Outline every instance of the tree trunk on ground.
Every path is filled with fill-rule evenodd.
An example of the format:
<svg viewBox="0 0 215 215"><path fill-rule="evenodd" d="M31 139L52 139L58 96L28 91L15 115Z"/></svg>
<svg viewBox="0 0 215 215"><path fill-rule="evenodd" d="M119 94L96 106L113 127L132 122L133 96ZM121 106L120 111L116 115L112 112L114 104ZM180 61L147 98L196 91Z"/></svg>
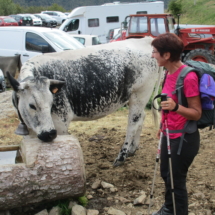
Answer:
<svg viewBox="0 0 215 215"><path fill-rule="evenodd" d="M46 200L50 201L64 198L82 196L85 192L85 181L86 183L83 156L81 148L77 139L70 135L59 135L52 143L44 143L39 140L40 139L28 137L24 138L20 146L20 150L24 161L23 163L0 165L0 210L5 210L26 205L33 203L37 203Z"/></svg>

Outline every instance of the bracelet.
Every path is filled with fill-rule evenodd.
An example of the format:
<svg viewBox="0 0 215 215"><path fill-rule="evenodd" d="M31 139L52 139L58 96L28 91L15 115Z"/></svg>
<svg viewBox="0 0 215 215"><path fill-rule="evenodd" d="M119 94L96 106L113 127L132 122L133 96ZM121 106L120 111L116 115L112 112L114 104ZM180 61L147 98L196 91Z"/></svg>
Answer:
<svg viewBox="0 0 215 215"><path fill-rule="evenodd" d="M176 112L178 110L179 106L179 104L177 102L176 105L174 109L170 111Z"/></svg>

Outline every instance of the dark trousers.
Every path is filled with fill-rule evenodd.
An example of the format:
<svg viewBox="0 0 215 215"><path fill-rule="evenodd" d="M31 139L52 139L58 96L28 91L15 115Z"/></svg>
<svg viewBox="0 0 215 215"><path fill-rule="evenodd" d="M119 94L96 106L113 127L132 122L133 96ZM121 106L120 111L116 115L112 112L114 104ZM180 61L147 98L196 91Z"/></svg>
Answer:
<svg viewBox="0 0 215 215"><path fill-rule="evenodd" d="M188 215L188 198L186 186L186 180L188 169L197 153L198 153L200 141L199 130L191 134L185 134L182 149L180 155L176 155L179 147L180 138L170 139L171 153L172 168L173 174L174 187L174 191L176 207L176 215ZM161 176L165 183L165 206L173 212L172 194L171 189L171 185L169 167L169 160L167 148L167 137L163 136L161 148L161 162L160 166Z"/></svg>

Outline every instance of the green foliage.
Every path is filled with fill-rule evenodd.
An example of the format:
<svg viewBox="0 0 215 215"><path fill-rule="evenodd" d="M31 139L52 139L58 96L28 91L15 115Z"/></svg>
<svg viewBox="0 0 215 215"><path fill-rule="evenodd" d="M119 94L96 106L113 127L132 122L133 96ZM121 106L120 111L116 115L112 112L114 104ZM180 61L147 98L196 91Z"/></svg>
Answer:
<svg viewBox="0 0 215 215"><path fill-rule="evenodd" d="M88 203L88 199L84 196L80 197L78 197L78 201L81 205L85 207Z"/></svg>
<svg viewBox="0 0 215 215"><path fill-rule="evenodd" d="M16 6L15 5L12 0L0 0L0 15L9 15L14 13L15 11Z"/></svg>
<svg viewBox="0 0 215 215"><path fill-rule="evenodd" d="M66 12L66 10L61 6L55 3L53 4L50 6L49 6L47 10L53 11L57 11Z"/></svg>
<svg viewBox="0 0 215 215"><path fill-rule="evenodd" d="M57 206L61 209L60 214L63 215L71 215L71 209L68 208L69 204L70 201L67 199L63 200L59 200Z"/></svg>
<svg viewBox="0 0 215 215"><path fill-rule="evenodd" d="M182 12L183 12L180 18L180 23L185 24L212 25L214 25L215 21L214 10L215 12L215 1L201 0L177 0L177 2L181 2L182 4Z"/></svg>
<svg viewBox="0 0 215 215"><path fill-rule="evenodd" d="M66 10L61 6L55 3L54 3L50 6L31 6L25 7L27 6L21 6L20 4L16 4L11 0L0 0L0 15L4 16L7 15L13 14L26 13L32 13L32 14L36 13L40 13L42 11L49 10L60 11L65 12Z"/></svg>
<svg viewBox="0 0 215 215"><path fill-rule="evenodd" d="M177 15L182 13L182 5L181 1L173 0L171 0L168 5L168 11L171 11L169 12L175 16L173 17L177 17Z"/></svg>
<svg viewBox="0 0 215 215"><path fill-rule="evenodd" d="M154 95L154 91L152 95L151 95L150 99L147 104L146 107L146 109L151 109L152 107L152 102L154 98L156 95ZM162 89L162 86L160 86L158 92L158 94L160 94ZM159 106L160 104L160 98L158 98L158 101L157 99Z"/></svg>
<svg viewBox="0 0 215 215"><path fill-rule="evenodd" d="M118 111L123 111L128 109L128 105L126 105L122 107L117 110Z"/></svg>

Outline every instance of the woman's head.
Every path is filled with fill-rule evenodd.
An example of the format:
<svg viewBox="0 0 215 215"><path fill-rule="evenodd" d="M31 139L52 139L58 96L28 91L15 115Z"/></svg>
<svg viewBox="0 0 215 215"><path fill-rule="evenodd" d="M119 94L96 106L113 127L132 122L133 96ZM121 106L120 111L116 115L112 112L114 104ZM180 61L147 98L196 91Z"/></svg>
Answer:
<svg viewBox="0 0 215 215"><path fill-rule="evenodd" d="M184 46L182 40L176 35L172 33L165 33L158 35L152 42L151 44L159 53L162 58L164 54L169 52L170 54L169 62L179 61L180 59L180 57L183 51Z"/></svg>

